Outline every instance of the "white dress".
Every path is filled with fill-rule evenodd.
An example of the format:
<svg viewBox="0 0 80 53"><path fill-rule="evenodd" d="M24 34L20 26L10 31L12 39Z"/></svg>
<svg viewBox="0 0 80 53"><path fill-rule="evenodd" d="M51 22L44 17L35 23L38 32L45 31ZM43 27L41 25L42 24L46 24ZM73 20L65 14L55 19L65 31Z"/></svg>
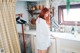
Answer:
<svg viewBox="0 0 80 53"><path fill-rule="evenodd" d="M39 17L36 21L36 45L37 49L44 50L45 50L49 47L51 43L50 38L50 27L49 29L48 25L44 19L40 18Z"/></svg>

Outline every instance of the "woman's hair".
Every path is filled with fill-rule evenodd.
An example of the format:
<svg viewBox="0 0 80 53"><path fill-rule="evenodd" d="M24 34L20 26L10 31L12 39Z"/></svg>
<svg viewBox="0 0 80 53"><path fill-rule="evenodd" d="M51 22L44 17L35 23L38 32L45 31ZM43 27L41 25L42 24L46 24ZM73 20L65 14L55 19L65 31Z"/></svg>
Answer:
<svg viewBox="0 0 80 53"><path fill-rule="evenodd" d="M48 13L49 9L47 8L43 8L40 13L39 16L39 18L46 19L44 17L47 11Z"/></svg>

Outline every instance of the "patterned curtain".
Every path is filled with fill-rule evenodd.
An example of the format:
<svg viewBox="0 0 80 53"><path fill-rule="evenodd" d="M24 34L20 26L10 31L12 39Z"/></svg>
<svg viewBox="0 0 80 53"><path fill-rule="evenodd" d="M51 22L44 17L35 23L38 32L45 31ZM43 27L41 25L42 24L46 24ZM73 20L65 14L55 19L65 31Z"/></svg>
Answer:
<svg viewBox="0 0 80 53"><path fill-rule="evenodd" d="M3 48L4 49L4 53L22 53L20 51L20 47L18 38L18 34L16 30L16 23L15 16L16 12L15 14L15 8L16 0L0 0L0 49Z"/></svg>

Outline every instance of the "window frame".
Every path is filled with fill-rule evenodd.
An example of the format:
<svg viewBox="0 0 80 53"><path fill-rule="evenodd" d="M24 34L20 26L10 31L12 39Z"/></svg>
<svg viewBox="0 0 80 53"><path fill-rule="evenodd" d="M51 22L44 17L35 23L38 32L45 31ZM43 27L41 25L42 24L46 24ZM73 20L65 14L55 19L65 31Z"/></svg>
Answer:
<svg viewBox="0 0 80 53"><path fill-rule="evenodd" d="M64 21L63 13L63 9L66 9L66 5L60 5L62 6L58 6L58 21L60 22L57 22L61 25L68 25L75 26L75 24L76 26L75 21ZM72 4L74 5L70 5L70 8L80 8L80 4ZM78 21L77 24L77 26L80 26L80 21ZM61 18L61 16L62 16L62 17Z"/></svg>

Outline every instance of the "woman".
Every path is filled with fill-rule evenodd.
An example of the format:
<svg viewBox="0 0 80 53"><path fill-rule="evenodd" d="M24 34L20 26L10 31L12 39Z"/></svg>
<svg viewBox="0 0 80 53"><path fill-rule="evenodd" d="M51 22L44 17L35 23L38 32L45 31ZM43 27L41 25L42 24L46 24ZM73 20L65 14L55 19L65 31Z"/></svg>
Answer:
<svg viewBox="0 0 80 53"><path fill-rule="evenodd" d="M40 12L39 16L36 21L36 43L38 51L38 53L47 53L47 49L49 48L51 42L50 39L50 12L48 8L44 8L41 10L41 14Z"/></svg>

